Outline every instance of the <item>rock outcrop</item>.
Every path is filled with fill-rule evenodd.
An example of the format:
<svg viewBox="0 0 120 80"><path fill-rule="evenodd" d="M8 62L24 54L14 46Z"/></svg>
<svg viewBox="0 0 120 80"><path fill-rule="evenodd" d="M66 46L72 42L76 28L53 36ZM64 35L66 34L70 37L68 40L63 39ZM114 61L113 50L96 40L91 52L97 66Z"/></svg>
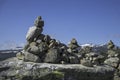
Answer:
<svg viewBox="0 0 120 80"><path fill-rule="evenodd" d="M84 66L80 64L66 64L68 65L64 64L57 64L41 63L25 62L21 60L19 60L15 58L13 58L13 59L4 61L0 63L0 80L113 80L114 76L114 68L111 67L107 65L100 66L88 67Z"/></svg>

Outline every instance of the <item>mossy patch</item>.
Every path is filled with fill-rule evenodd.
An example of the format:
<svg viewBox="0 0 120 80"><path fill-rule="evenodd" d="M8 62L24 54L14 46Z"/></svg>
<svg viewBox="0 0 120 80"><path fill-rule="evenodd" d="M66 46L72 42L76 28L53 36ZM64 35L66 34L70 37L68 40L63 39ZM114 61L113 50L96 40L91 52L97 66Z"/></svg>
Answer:
<svg viewBox="0 0 120 80"><path fill-rule="evenodd" d="M53 71L53 72L46 75L40 78L40 80L63 80L64 76L64 73L59 71Z"/></svg>

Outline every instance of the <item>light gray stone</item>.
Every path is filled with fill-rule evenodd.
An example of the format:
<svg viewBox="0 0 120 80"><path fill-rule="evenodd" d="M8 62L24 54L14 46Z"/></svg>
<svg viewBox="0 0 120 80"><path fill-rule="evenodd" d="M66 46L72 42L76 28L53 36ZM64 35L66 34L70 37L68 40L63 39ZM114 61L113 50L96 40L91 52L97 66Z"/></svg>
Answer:
<svg viewBox="0 0 120 80"><path fill-rule="evenodd" d="M103 62L108 65L116 68L118 65L120 61L119 62L119 58L115 57L107 59Z"/></svg>
<svg viewBox="0 0 120 80"><path fill-rule="evenodd" d="M31 62L41 62L40 58L38 56L28 52L24 52L25 56L25 57L24 61Z"/></svg>
<svg viewBox="0 0 120 80"><path fill-rule="evenodd" d="M26 35L26 40L31 42L35 40L34 39L38 37L40 33L41 34L43 30L42 28L38 28L34 26L32 27L30 27Z"/></svg>

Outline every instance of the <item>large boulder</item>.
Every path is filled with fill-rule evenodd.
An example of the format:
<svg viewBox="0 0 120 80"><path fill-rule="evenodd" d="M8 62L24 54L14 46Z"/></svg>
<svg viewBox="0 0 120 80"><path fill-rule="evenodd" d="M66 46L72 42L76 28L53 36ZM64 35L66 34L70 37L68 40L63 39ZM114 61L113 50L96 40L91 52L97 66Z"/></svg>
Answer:
<svg viewBox="0 0 120 80"><path fill-rule="evenodd" d="M115 68L118 67L120 61L119 58L115 57L111 57L113 58L109 58L104 61L104 63Z"/></svg>
<svg viewBox="0 0 120 80"><path fill-rule="evenodd" d="M112 67L105 65L102 66L88 67L78 64L57 64L41 63L26 62L20 61L22 60L17 60L15 57L14 59L8 60L1 62L0 63L0 80L113 80L114 76L114 69Z"/></svg>
<svg viewBox="0 0 120 80"><path fill-rule="evenodd" d="M28 48L30 49L28 51L31 53L35 54L39 54L39 52L40 52L38 47L36 46L32 46Z"/></svg>
<svg viewBox="0 0 120 80"><path fill-rule="evenodd" d="M50 48L52 49L49 49L48 53L46 55L44 62L51 63L60 63L60 54L58 49Z"/></svg>
<svg viewBox="0 0 120 80"><path fill-rule="evenodd" d="M25 58L24 56L24 61L31 62L37 62L35 63L41 62L41 58L40 60L39 56L36 55L28 52L24 52Z"/></svg>

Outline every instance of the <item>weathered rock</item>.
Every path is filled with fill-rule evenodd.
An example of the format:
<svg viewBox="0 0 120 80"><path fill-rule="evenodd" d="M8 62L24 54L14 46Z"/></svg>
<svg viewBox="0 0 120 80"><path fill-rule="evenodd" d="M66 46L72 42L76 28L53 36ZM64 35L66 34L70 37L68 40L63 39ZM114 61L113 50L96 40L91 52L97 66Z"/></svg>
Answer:
<svg viewBox="0 0 120 80"><path fill-rule="evenodd" d="M97 57L98 55L98 54L94 52L91 52L84 55L87 57Z"/></svg>
<svg viewBox="0 0 120 80"><path fill-rule="evenodd" d="M31 62L38 62L36 63L41 62L40 58L38 56L28 52L24 52L25 58L24 56L24 61Z"/></svg>
<svg viewBox="0 0 120 80"><path fill-rule="evenodd" d="M56 64L40 63L26 62L20 61L16 59L12 60L10 60L2 62L0 62L0 79L5 80L113 80L114 76L113 77L114 73L114 69L112 67L105 65L102 66L88 67L78 64L67 64L69 65L65 64L66 65L62 64Z"/></svg>
<svg viewBox="0 0 120 80"><path fill-rule="evenodd" d="M113 42L112 41L111 39L108 43L107 49L108 48L109 49L113 49L115 46Z"/></svg>
<svg viewBox="0 0 120 80"><path fill-rule="evenodd" d="M106 64L115 68L118 67L120 60L119 62L119 58L115 57L107 59L103 62Z"/></svg>
<svg viewBox="0 0 120 80"><path fill-rule="evenodd" d="M107 51L108 57L114 57L118 54L113 50L109 50Z"/></svg>
<svg viewBox="0 0 120 80"><path fill-rule="evenodd" d="M33 40L39 36L39 33L40 35L43 30L42 28L38 28L34 26L32 27L30 27L28 31L26 36L26 40L30 42L35 41Z"/></svg>
<svg viewBox="0 0 120 80"><path fill-rule="evenodd" d="M30 47L35 46L37 46L37 42L31 42L30 45Z"/></svg>
<svg viewBox="0 0 120 80"><path fill-rule="evenodd" d="M40 52L39 48L36 46L30 46L28 51L31 53L35 54L39 54Z"/></svg>
<svg viewBox="0 0 120 80"><path fill-rule="evenodd" d="M45 35L44 40L43 38L44 42L46 42L49 46L51 39L51 37L49 35Z"/></svg>
<svg viewBox="0 0 120 80"><path fill-rule="evenodd" d="M71 49L75 49L79 47L78 43L77 43L76 39L73 38L70 43L69 45L68 43L68 47Z"/></svg>
<svg viewBox="0 0 120 80"><path fill-rule="evenodd" d="M24 60L25 55L24 54L23 52L18 52L16 55L16 57L20 60Z"/></svg>
<svg viewBox="0 0 120 80"><path fill-rule="evenodd" d="M82 59L80 62L81 64L88 67L92 67L93 65L91 61L86 59Z"/></svg>
<svg viewBox="0 0 120 80"><path fill-rule="evenodd" d="M78 58L74 56L69 56L69 63L72 64L79 64L80 63Z"/></svg>
<svg viewBox="0 0 120 80"><path fill-rule="evenodd" d="M51 39L50 41L49 48L57 48L58 45L55 39Z"/></svg>
<svg viewBox="0 0 120 80"><path fill-rule="evenodd" d="M46 55L44 62L51 63L60 63L60 54L58 49L54 49L53 48L49 49L48 53Z"/></svg>
<svg viewBox="0 0 120 80"><path fill-rule="evenodd" d="M43 42L41 41L38 46L39 50L41 53L47 51L48 50L48 46L46 42Z"/></svg>
<svg viewBox="0 0 120 80"><path fill-rule="evenodd" d="M74 38L73 38L70 43L72 44L76 44L77 45L78 44L76 39Z"/></svg>
<svg viewBox="0 0 120 80"><path fill-rule="evenodd" d="M45 36L44 34L39 34L36 41L36 43L38 39L39 40L43 41Z"/></svg>
<svg viewBox="0 0 120 80"><path fill-rule="evenodd" d="M38 16L34 23L35 26L41 28L44 26L44 21L43 21L41 16Z"/></svg>

